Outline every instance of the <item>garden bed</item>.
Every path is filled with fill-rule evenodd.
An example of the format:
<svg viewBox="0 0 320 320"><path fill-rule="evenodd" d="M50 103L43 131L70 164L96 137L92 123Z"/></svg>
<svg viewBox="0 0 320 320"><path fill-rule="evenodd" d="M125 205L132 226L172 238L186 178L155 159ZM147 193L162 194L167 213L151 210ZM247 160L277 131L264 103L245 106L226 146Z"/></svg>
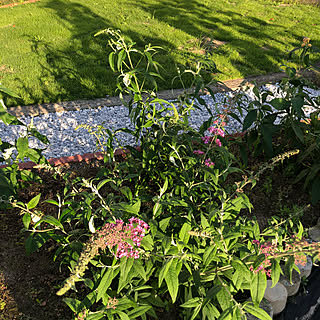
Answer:
<svg viewBox="0 0 320 320"><path fill-rule="evenodd" d="M1 257L0 262L1 287L0 300L2 308L0 315L0 320L16 320L71 319L72 313L55 294L56 288L69 273L65 268L60 272L58 262L51 263L55 249L54 243L48 243L37 252L25 258L25 235L20 231L23 227L19 209L0 211L2 224L0 238ZM310 195L302 191L304 186L300 183L293 184L294 176L288 175L286 162L261 176L254 189L247 188L245 191L248 195L253 205L252 212L242 211L241 216L257 219L261 230L265 228L272 217L277 216L284 220L294 217L297 221L301 218L305 228L313 227L320 217L320 205L310 206ZM38 209L49 215L55 215L55 207L42 201L55 198L56 194L63 192L65 181L61 179L54 179L52 173L43 169L30 169L41 177L42 183L33 183L19 191L19 200L27 203L35 196L41 192L41 205ZM103 160L92 159L92 157L86 156L87 161L77 162L72 158L55 161L65 173L70 173L72 178L81 177L89 178L96 176L105 166ZM261 164L258 159L250 162L250 167L254 169ZM126 161L120 153L117 160Z"/></svg>
<svg viewBox="0 0 320 320"><path fill-rule="evenodd" d="M288 280L298 266L311 265L320 255L320 243L307 241L308 228L317 224L320 212L320 168L319 163L320 99L305 89L307 81L297 76L295 68L286 68L287 77L279 84L280 95L267 88L253 87L249 96L239 92L235 96L226 98L221 108L214 114L200 95L203 90L214 96L200 72L208 69L200 62L191 74L193 91L186 91L173 103L160 99L151 91L143 88L147 80L155 83L157 66L152 55L156 49L149 46L143 51L128 46L120 31L108 29L112 53L108 56L111 69L121 73L119 88L130 97L127 105L133 129L123 128L112 131L102 126L83 126L97 141L97 145L103 152L103 159L64 164L60 167L51 167L40 151L29 146L29 138L37 139L45 144L49 143L47 137L8 113L1 100L0 118L5 124L25 126L26 135L11 142L0 141L2 159L11 165L0 169L1 206L5 208L3 238L3 258L0 262L2 274L2 309L7 313L12 311L13 316L38 319L38 315L44 317L69 317L68 311L60 305L54 293L70 307L75 319L143 319L244 319L248 313L264 320L271 319L259 306L269 291L271 284L282 287L284 297L288 291L279 283L282 268ZM23 247L14 248L11 242L22 243L26 234L27 268L41 275L33 290L20 294L21 269L15 268ZM140 149L127 145L128 152L120 154L113 152L117 132L129 134L140 145ZM196 101L206 108L210 116L196 129L189 120ZM231 137L226 135L226 125L232 119L240 123L243 133ZM27 158L38 164L30 170L19 170L19 160ZM309 38L304 38L300 50L302 59L310 51ZM29 272L24 279L24 287L34 279ZM16 95L4 87L0 88L6 94ZM17 260L7 254L16 250ZM47 258L53 258L54 264L48 265ZM53 278L44 272L48 267ZM21 228L21 236L14 232ZM11 238L8 245L6 231ZM37 264L31 263L33 256Z"/></svg>

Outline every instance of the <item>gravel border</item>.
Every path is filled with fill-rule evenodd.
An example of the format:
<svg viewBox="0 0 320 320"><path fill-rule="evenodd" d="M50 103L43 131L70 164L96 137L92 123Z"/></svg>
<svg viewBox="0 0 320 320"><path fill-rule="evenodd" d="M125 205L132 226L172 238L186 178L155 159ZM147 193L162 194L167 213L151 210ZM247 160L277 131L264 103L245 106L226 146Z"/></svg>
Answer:
<svg viewBox="0 0 320 320"><path fill-rule="evenodd" d="M97 147L96 140L86 129L81 128L76 131L75 128L81 125L95 127L102 125L110 131L125 128L134 129L128 115L128 109L122 105L120 99L116 97L110 97L102 99L70 101L59 104L47 104L10 108L9 112L19 117L22 122L28 125L32 123L37 130L48 138L50 143L47 147L36 139L30 138L29 143L30 147L34 148L45 149L42 153L47 159L73 156L78 158L78 155L91 154L100 151ZM250 84L248 79L235 79L237 80L226 81L219 86L213 86L211 91L215 92L215 102L210 95L204 93L202 97L214 115L221 112L220 111L228 101L227 100L242 89ZM26 128L21 126L6 126L0 122L0 138L4 141L12 143L20 136L26 135ZM190 124L194 129L198 129L202 123L208 119L210 115L206 109L202 107L193 109L190 114ZM118 140L114 145L115 148L127 145L135 146L139 144L134 137L126 133L121 132L116 135ZM284 77L285 73L280 73L267 76L254 77L249 80L256 84L271 83ZM173 90L158 92L158 97L169 101L184 92L181 90ZM231 134L241 131L241 125L231 117L225 129L227 134ZM272 91L277 95L277 85L266 84L267 88ZM312 91L309 93L314 96L320 95L320 90L307 89ZM248 98L252 99L252 91L247 93Z"/></svg>
<svg viewBox="0 0 320 320"><path fill-rule="evenodd" d="M37 104L25 106L21 106L9 107L8 110L11 114L17 117L30 116L37 116L50 113L70 111L77 111L87 109L101 108L103 106L116 106L123 105L119 97L107 97L105 98L100 98L89 100L80 100L68 101L57 103ZM211 85L210 88L214 93L233 91L242 87L245 87L253 83L260 85L267 83L276 83L287 75L283 72L266 75L235 79L233 80L222 81L220 85ZM166 90L158 92L157 94L159 98L167 100L173 100L185 91L182 89L174 89L172 90ZM128 97L124 97L125 100L128 100Z"/></svg>

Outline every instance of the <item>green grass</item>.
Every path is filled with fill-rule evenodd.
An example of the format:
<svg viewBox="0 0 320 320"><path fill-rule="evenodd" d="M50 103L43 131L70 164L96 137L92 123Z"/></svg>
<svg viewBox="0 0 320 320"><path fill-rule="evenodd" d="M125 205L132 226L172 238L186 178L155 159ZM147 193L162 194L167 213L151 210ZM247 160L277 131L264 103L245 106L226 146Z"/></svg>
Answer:
<svg viewBox="0 0 320 320"><path fill-rule="evenodd" d="M320 9L307 5L280 6L277 2L269 0L111 0L43 0L35 3L0 9L0 80L2 84L17 91L23 99L19 101L7 100L8 105L27 104L99 97L114 94L116 78L108 66L107 59L109 51L106 36L93 37L97 31L110 27L122 30L125 36L135 41L141 48L147 43L163 46L164 50L158 56L158 61L165 66L164 76L166 80L161 85L161 89L171 88L171 80L176 74L176 65L187 65L198 54L188 51L194 44L191 40L206 36L227 43L213 50L212 56L220 72L213 76L221 80L268 73L278 71L280 64L285 62L287 51L299 45L303 36L309 36L315 45L320 45Z"/></svg>
<svg viewBox="0 0 320 320"><path fill-rule="evenodd" d="M12 4L20 1L17 0L0 0L0 6L10 4Z"/></svg>

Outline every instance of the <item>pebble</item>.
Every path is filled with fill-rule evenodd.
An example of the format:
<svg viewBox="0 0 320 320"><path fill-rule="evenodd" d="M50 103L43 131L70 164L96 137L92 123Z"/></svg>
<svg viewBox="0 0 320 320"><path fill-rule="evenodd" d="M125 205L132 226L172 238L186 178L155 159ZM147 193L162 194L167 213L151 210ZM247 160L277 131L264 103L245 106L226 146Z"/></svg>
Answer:
<svg viewBox="0 0 320 320"><path fill-rule="evenodd" d="M272 284L272 280L267 280L267 287L264 296L264 298L268 300L270 303L272 307L274 315L281 313L284 309L286 305L288 295L287 290L284 285L278 282L273 288L271 288Z"/></svg>

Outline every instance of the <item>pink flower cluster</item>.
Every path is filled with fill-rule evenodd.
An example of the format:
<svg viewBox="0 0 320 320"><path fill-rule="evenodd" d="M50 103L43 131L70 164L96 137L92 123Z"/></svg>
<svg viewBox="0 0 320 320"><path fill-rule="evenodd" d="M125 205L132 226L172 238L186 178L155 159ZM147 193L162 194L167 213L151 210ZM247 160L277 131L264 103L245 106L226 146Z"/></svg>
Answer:
<svg viewBox="0 0 320 320"><path fill-rule="evenodd" d="M199 150L194 150L193 153L198 155L202 155L205 153L203 151Z"/></svg>
<svg viewBox="0 0 320 320"><path fill-rule="evenodd" d="M215 162L212 162L210 158L209 158L205 160L205 165L209 167L216 165L213 163Z"/></svg>
<svg viewBox="0 0 320 320"><path fill-rule="evenodd" d="M202 141L206 144L212 143L211 142L213 139L213 137L207 136L203 136L205 137L201 137Z"/></svg>
<svg viewBox="0 0 320 320"><path fill-rule="evenodd" d="M220 148L222 145L222 144L219 138L214 138L217 137L218 136L225 137L225 132L220 128L216 128L212 126L212 127L209 128L208 131L216 137L206 136L202 137L201 136L202 141L206 144L208 144L212 142L213 140Z"/></svg>
<svg viewBox="0 0 320 320"><path fill-rule="evenodd" d="M214 137L206 136L202 137L201 136L202 141L206 144L208 144L212 142L214 140L217 146L218 145L220 148L222 145L222 144L219 138L214 139Z"/></svg>
<svg viewBox="0 0 320 320"><path fill-rule="evenodd" d="M107 246L111 249L117 245L117 250L115 255L117 258L126 257L132 257L135 259L139 258L139 251L132 246L129 241L133 243L136 247L140 247L141 241L149 227L148 224L137 218L133 217L129 219L129 223L125 225L122 220L116 220L116 223L107 223L97 232L98 236L95 242L100 248L105 249Z"/></svg>
<svg viewBox="0 0 320 320"><path fill-rule="evenodd" d="M265 256L265 260L254 270L252 264L249 269L255 273L262 272L262 273L266 273L268 277L271 277L271 271L270 266L271 268L271 262L268 258L268 257L273 255L274 253L275 248L274 247L271 243L261 244L260 243L258 240L254 240L251 242L255 244L258 246L259 250L259 254L264 254Z"/></svg>
<svg viewBox="0 0 320 320"><path fill-rule="evenodd" d="M315 246L312 243L311 245L304 239L298 240L293 234L292 239L294 240L290 243L286 243L285 247L285 251L290 251L294 252L293 257L294 255L295 263L295 264L299 264L303 266L305 266L307 262L307 257L303 252L302 248L307 247L311 248Z"/></svg>
<svg viewBox="0 0 320 320"><path fill-rule="evenodd" d="M218 136L225 137L225 132L220 128L210 127L208 130L210 133Z"/></svg>

